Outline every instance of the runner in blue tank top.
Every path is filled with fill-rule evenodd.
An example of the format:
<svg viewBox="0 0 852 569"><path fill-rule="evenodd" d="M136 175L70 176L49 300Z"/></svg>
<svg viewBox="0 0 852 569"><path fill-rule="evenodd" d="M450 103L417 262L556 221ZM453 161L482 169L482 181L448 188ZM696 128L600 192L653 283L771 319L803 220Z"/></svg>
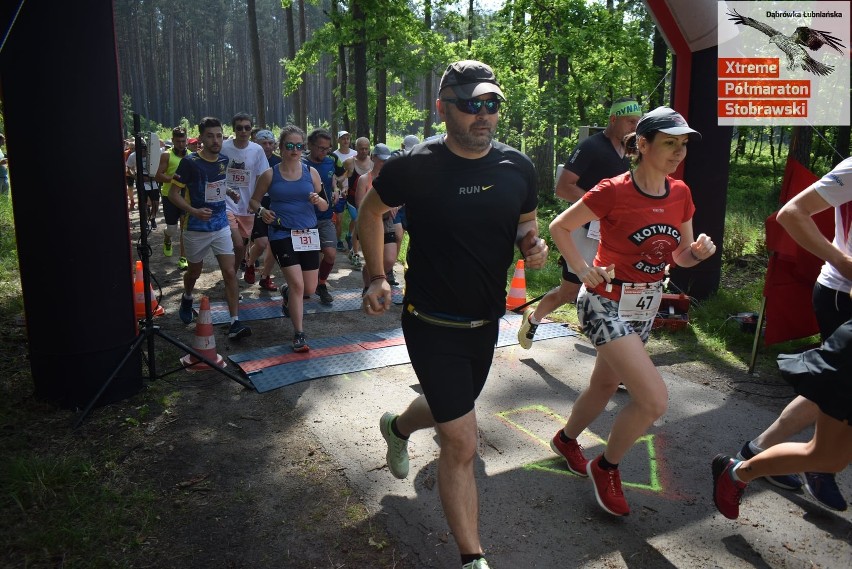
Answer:
<svg viewBox="0 0 852 569"><path fill-rule="evenodd" d="M263 173L258 179L249 207L260 215L262 220L269 225L270 249L278 262L286 282L282 290L283 302L282 311L292 319L294 330L293 349L297 352L305 352L309 350L303 328L303 297L314 293L317 286L320 246L315 207L321 211L326 211L330 205L322 196L322 186L319 173L313 168L302 163L301 157L305 144L305 133L295 125L287 125L282 129L279 139L279 146L282 157L281 163ZM264 208L260 201L267 192L270 199L270 208Z"/></svg>

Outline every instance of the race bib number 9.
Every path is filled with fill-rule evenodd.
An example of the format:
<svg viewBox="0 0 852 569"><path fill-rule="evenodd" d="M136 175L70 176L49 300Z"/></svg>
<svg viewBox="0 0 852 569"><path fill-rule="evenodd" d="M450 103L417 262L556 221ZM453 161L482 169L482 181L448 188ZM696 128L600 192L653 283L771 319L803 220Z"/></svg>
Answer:
<svg viewBox="0 0 852 569"><path fill-rule="evenodd" d="M211 203L222 202L225 198L226 187L225 180L221 180L219 181L207 183L205 187L205 202Z"/></svg>
<svg viewBox="0 0 852 569"><path fill-rule="evenodd" d="M662 282L652 283L622 283L618 311L620 319L630 321L647 321L656 317L662 298Z"/></svg>
<svg viewBox="0 0 852 569"><path fill-rule="evenodd" d="M301 230L291 230L291 238L294 251L309 251L320 250L320 242L318 229L305 229Z"/></svg>
<svg viewBox="0 0 852 569"><path fill-rule="evenodd" d="M226 173L227 179L227 185L231 187L248 187L249 185L250 174L249 170L245 169L228 168Z"/></svg>

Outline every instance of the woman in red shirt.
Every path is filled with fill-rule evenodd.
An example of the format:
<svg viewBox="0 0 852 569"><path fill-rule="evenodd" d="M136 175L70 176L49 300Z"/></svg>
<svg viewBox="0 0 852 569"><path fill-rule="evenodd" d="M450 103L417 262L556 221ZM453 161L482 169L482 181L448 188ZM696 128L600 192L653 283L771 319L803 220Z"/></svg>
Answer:
<svg viewBox="0 0 852 569"><path fill-rule="evenodd" d="M691 267L713 255L717 249L711 239L703 234L693 239L692 218L695 210L688 185L670 176L686 156L688 141L701 139L701 135L689 127L681 115L668 107L659 107L641 118L635 132L625 137L625 149L633 156L635 166L632 171L601 182L550 223L551 235L560 252L583 284L577 299L578 315L583 331L597 348L597 358L588 386L577 399L566 424L552 439L551 448L566 459L569 469L577 475L592 477L597 502L608 513L622 517L630 512L622 491L618 464L629 449L666 410L668 398L667 387L644 348L660 303L667 264L674 263L683 267ZM621 409L614 421L604 452L594 460L586 460L576 439L603 411L622 382L630 393L630 402ZM600 219L601 239L593 265L587 264L571 239L571 231L593 220Z"/></svg>

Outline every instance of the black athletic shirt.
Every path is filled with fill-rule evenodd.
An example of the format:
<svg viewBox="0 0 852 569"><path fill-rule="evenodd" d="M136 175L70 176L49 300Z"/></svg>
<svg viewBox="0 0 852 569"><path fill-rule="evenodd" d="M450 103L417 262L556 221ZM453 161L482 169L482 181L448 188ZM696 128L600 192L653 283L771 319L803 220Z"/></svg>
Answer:
<svg viewBox="0 0 852 569"><path fill-rule="evenodd" d="M564 167L578 176L577 185L586 192L602 180L620 175L628 171L630 164L629 156L619 157L609 138L601 131L587 138L575 148Z"/></svg>
<svg viewBox="0 0 852 569"><path fill-rule="evenodd" d="M507 272L513 261L518 222L521 215L536 210L538 199L533 165L529 158L514 148L495 141L487 156L477 159L463 159L447 149L442 138L419 145L408 154L390 158L372 184L384 204L392 207L405 204L410 241L407 256L405 300L427 313L468 317L472 319L499 319L505 312Z"/></svg>

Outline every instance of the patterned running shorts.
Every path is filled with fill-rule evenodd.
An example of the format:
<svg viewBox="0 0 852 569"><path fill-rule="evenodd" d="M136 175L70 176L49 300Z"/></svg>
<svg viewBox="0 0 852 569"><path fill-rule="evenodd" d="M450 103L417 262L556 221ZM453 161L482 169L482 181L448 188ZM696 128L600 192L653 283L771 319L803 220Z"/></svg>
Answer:
<svg viewBox="0 0 852 569"><path fill-rule="evenodd" d="M633 333L638 334L642 342L646 343L653 325L653 319L646 321L626 321L620 318L618 312L618 302L589 291L582 285L577 300L577 313L583 332L595 346L600 346Z"/></svg>

